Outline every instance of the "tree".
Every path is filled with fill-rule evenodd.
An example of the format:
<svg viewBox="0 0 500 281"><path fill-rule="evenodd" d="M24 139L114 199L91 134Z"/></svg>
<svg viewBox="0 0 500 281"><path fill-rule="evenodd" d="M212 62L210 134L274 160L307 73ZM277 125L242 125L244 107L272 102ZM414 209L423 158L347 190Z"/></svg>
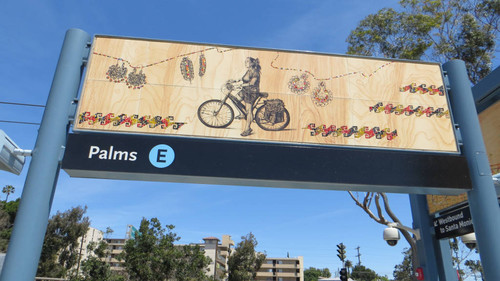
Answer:
<svg viewBox="0 0 500 281"><path fill-rule="evenodd" d="M9 201L8 200L8 198L10 194L15 192L15 187L11 185L7 185L3 187L2 192L6 194L6 197L5 202Z"/></svg>
<svg viewBox="0 0 500 281"><path fill-rule="evenodd" d="M474 253L474 249L470 249L466 247L464 243L459 243L459 238L458 240L456 237L449 240L451 252L452 252L452 264L456 267L458 271L460 276L460 280L467 280L468 277L472 276L476 276L477 273L481 273L482 277L482 268L481 264L479 260L473 260L468 258ZM477 247L476 249L476 255L477 253Z"/></svg>
<svg viewBox="0 0 500 281"><path fill-rule="evenodd" d="M496 41L499 29L500 5L499 0L400 0L402 11L386 8L368 16L360 22L356 29L352 31L347 39L348 45L348 54L419 60L423 57L442 63L454 59L460 59L464 61L468 70L471 82L475 84L491 71L491 60L495 53Z"/></svg>
<svg viewBox="0 0 500 281"><path fill-rule="evenodd" d="M176 270L176 280L181 281L186 280L207 280L209 279L206 275L203 269L207 268L210 263L210 258L206 257L202 249L197 245L184 245L179 249L181 252L180 262Z"/></svg>
<svg viewBox="0 0 500 281"><path fill-rule="evenodd" d="M347 269L348 273L352 271L349 270L353 267L353 265L352 261L348 260L345 261L345 266Z"/></svg>
<svg viewBox="0 0 500 281"><path fill-rule="evenodd" d="M360 281L375 281L378 277L378 275L372 270L361 265L356 265L353 269L350 277L355 280Z"/></svg>
<svg viewBox="0 0 500 281"><path fill-rule="evenodd" d="M76 274L70 278L70 281L124 281L125 277L112 272L109 264L104 261L105 256L106 258L108 245L103 239L99 243L93 242L88 245L88 249L92 254L86 259L82 262L81 269L81 274Z"/></svg>
<svg viewBox="0 0 500 281"><path fill-rule="evenodd" d="M228 262L229 273L228 278L229 281L248 281L255 280L257 272L260 268L266 257L265 253L259 253L254 250L258 244L258 243L254 235L251 232L245 236L240 237L242 240L238 243L233 254L229 257Z"/></svg>
<svg viewBox="0 0 500 281"><path fill-rule="evenodd" d="M304 270L304 280L307 281L318 281L319 277L331 277L331 274L328 268L318 269L319 268L309 267L308 269Z"/></svg>
<svg viewBox="0 0 500 281"><path fill-rule="evenodd" d="M140 226L138 235L126 242L125 246L120 258L124 260L124 265L131 280L165 281L174 278L179 281L196 280L206 280L205 270L210 263L210 259L205 256L199 246L189 246L177 247L172 244L180 239L173 231L174 225L166 225L166 229L162 227L160 222L156 217L149 220L143 218Z"/></svg>
<svg viewBox="0 0 500 281"><path fill-rule="evenodd" d="M14 201L6 202L0 202L0 252L6 252L11 235L15 219L20 201L20 197Z"/></svg>
<svg viewBox="0 0 500 281"><path fill-rule="evenodd" d="M115 231L109 227L106 227L106 229L104 233L106 238L110 238L108 237Z"/></svg>
<svg viewBox="0 0 500 281"><path fill-rule="evenodd" d="M90 223L88 217L84 217L87 207L83 207L78 206L66 211L62 213L58 212L49 219L41 255L38 267L37 276L61 278L67 277L70 269L76 265L79 257L79 247L78 238L82 237L88 230Z"/></svg>
<svg viewBox="0 0 500 281"><path fill-rule="evenodd" d="M411 256L411 249L406 249L403 251L404 257L402 263L395 266L395 270L393 272L394 281L412 281L413 279L413 274Z"/></svg>
<svg viewBox="0 0 500 281"><path fill-rule="evenodd" d="M390 221L386 219L383 211L385 210L387 214L392 220L394 222L401 224L401 222L395 214L390 207L388 198L386 194L381 192L366 192L362 201L357 197L350 191L348 191L355 204L361 208L376 222L385 225L389 225ZM409 244L411 248L411 252L412 264L415 268L419 266L419 262L417 256L417 248L416 241L409 232L403 229L399 229L405 239ZM376 211L376 215L371 209L373 201L375 203Z"/></svg>
<svg viewBox="0 0 500 281"><path fill-rule="evenodd" d="M467 260L466 259L465 264L468 268L476 280L477 280L477 273L480 273L481 280L484 280L483 271L483 269L480 261L478 260Z"/></svg>

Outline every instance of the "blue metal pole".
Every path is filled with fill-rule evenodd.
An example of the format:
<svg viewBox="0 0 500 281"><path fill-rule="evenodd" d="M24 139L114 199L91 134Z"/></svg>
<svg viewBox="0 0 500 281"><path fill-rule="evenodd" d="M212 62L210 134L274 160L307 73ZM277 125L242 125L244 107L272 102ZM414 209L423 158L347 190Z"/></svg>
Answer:
<svg viewBox="0 0 500 281"><path fill-rule="evenodd" d="M418 257L424 273L425 280L430 281L437 281L439 276L435 253L436 251L434 242L435 238L433 232L432 222L428 210L426 195L409 194L413 220L413 228L421 230L420 231L421 240L417 240Z"/></svg>
<svg viewBox="0 0 500 281"><path fill-rule="evenodd" d="M451 249L449 239L442 239L435 241L436 247L439 251L436 251L437 261L437 265L439 273L439 277L441 281L457 281L458 279L457 270L453 267L453 263L451 253Z"/></svg>
<svg viewBox="0 0 500 281"><path fill-rule="evenodd" d="M37 268L42 248L58 173L60 169L60 162L67 136L69 111L72 101L77 97L83 71L83 60L88 56L90 39L90 35L79 29L69 29L66 34L42 119L20 202L2 272L0 276L0 281L33 281L36 276Z"/></svg>
<svg viewBox="0 0 500 281"><path fill-rule="evenodd" d="M489 281L495 281L500 280L500 239L500 210L485 147L469 80L467 74L464 61L456 60L448 62L443 65L443 70L446 71L451 89L450 98L454 118L459 125L463 141L463 152L467 159L473 188L468 193L468 200L477 240L485 278Z"/></svg>

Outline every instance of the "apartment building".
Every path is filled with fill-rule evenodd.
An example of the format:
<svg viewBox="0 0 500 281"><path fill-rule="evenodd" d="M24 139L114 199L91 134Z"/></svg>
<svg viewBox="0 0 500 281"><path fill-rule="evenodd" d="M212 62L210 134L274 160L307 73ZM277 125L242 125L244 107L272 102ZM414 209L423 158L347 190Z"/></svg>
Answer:
<svg viewBox="0 0 500 281"><path fill-rule="evenodd" d="M128 239L109 238L105 238L106 243L107 241L108 247L108 255L105 259L105 260L110 266L111 270L116 271L124 271L123 262L123 261L118 260L117 257L122 251L123 253L125 243Z"/></svg>
<svg viewBox="0 0 500 281"><path fill-rule="evenodd" d="M232 249L234 245L230 235L223 235L221 240L215 237L209 237L203 238L204 243L195 243L189 245L197 245L204 250L204 254L212 260L211 264L209 265L207 275L215 277L216 280L227 280L227 275L228 267L227 262ZM111 269L114 271L124 271L123 261L118 260L117 257L123 251L125 243L129 239L106 238L105 240L108 244L109 253L106 262L110 264ZM184 245L175 245L179 247Z"/></svg>
<svg viewBox="0 0 500 281"><path fill-rule="evenodd" d="M304 257L300 256L295 258L273 258L269 257L265 260L257 274L256 281L304 281L303 262L303 258Z"/></svg>
<svg viewBox="0 0 500 281"><path fill-rule="evenodd" d="M93 252L88 249L89 244L93 242L95 243L99 243L103 238L103 232L95 228L91 227L90 226L88 230L86 233L83 237L78 238L77 242L80 246L79 247L79 254L77 263L74 267L74 269L77 269L80 273L81 271L81 267L80 269L81 262L85 260L91 255L93 255Z"/></svg>
<svg viewBox="0 0 500 281"><path fill-rule="evenodd" d="M203 238L204 242L205 243L195 244L204 249L205 256L209 257L212 261L208 268L207 275L213 277L217 280L227 280L228 266L228 259L234 245L234 241L232 241L230 235L222 235L222 241L215 237L209 237Z"/></svg>
<svg viewBox="0 0 500 281"><path fill-rule="evenodd" d="M80 245L80 260L84 260L88 258L92 253L92 252L88 250L88 247L90 243L94 242L95 243L99 243L102 239L103 241L103 232L95 228L91 227L89 227L87 233L82 237L78 238L78 240L77 240Z"/></svg>
<svg viewBox="0 0 500 281"><path fill-rule="evenodd" d="M203 238L203 243L195 243L189 244L200 246L204 251L205 256L209 257L212 261L208 268L207 275L215 278L215 280L226 281L228 277L228 260L233 250L235 244L230 235L222 235L222 240L216 237L207 237ZM303 256L295 258L266 258L257 274L256 281L304 281L303 264ZM110 265L112 270L117 271L124 271L123 261L118 261L117 256L123 251L125 243L129 239L106 238L105 240L108 244L109 254L106 260ZM184 245L175 245L179 247Z"/></svg>

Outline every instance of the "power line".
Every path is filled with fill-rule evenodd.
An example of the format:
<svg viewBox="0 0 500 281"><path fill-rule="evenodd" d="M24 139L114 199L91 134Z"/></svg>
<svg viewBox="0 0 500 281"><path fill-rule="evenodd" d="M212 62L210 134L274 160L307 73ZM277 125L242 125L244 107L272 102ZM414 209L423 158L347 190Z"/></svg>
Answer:
<svg viewBox="0 0 500 281"><path fill-rule="evenodd" d="M11 123L18 124L33 125L40 125L40 123L27 122L17 121L1 120L0 119L0 123Z"/></svg>
<svg viewBox="0 0 500 281"><path fill-rule="evenodd" d="M38 107L45 108L45 105L31 104L24 103L20 103L8 102L0 101L0 104L10 105L23 106ZM28 122L16 121L4 120L0 120L0 123L10 123L15 124L34 125L40 125L40 123Z"/></svg>
<svg viewBox="0 0 500 281"><path fill-rule="evenodd" d="M45 105L30 104L22 103L5 102L0 101L0 104L13 105L24 106L41 107L45 107Z"/></svg>

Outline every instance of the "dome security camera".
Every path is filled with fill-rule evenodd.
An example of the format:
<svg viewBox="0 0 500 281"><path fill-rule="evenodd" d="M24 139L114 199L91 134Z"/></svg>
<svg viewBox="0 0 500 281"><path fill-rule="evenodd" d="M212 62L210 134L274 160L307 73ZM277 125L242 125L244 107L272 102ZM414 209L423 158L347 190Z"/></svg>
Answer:
<svg viewBox="0 0 500 281"><path fill-rule="evenodd" d="M391 246L395 246L400 238L399 230L395 228L391 227L387 227L389 228L384 229L383 235L383 239L387 242L387 244Z"/></svg>
<svg viewBox="0 0 500 281"><path fill-rule="evenodd" d="M461 237L462 242L466 245L466 247L472 250L473 249L477 246L477 242L475 233L474 232L472 233L466 234L462 236Z"/></svg>

